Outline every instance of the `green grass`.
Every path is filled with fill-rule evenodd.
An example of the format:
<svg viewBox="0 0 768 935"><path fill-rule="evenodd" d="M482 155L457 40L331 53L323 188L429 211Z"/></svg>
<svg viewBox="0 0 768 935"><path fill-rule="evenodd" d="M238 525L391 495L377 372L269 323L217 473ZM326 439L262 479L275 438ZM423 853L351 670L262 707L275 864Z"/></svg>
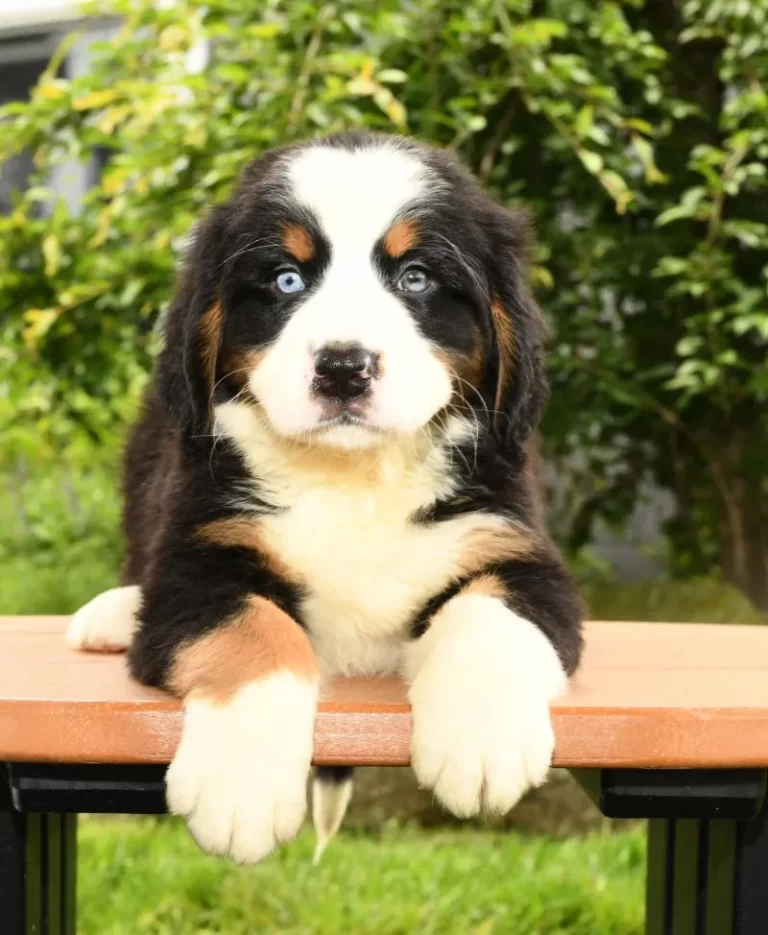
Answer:
<svg viewBox="0 0 768 935"><path fill-rule="evenodd" d="M312 835L308 832L257 867L243 868L200 853L182 824L165 819L91 819L81 822L79 882L80 916L78 935L278 935L411 935L634 935L643 931L644 836L641 828L614 834L596 834L564 841L509 833L430 832L388 827L377 837L342 834L331 846L319 868L311 865Z"/></svg>

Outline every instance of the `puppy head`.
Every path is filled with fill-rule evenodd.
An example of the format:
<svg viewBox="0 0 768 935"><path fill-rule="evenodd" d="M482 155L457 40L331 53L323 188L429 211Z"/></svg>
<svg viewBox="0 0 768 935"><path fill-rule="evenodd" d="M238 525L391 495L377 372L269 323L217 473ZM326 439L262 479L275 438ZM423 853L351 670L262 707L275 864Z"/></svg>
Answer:
<svg viewBox="0 0 768 935"><path fill-rule="evenodd" d="M199 229L167 325L166 346L158 371L159 389L173 413L190 435L209 433L213 404L234 399L259 408L277 434L314 444L349 449L374 446L391 437L415 434L446 411L462 409L507 440L523 441L535 425L546 390L540 359L540 315L527 294L524 271L525 223L492 202L450 156L405 140L359 134L347 134L271 152L248 167L231 202L214 210Z"/></svg>

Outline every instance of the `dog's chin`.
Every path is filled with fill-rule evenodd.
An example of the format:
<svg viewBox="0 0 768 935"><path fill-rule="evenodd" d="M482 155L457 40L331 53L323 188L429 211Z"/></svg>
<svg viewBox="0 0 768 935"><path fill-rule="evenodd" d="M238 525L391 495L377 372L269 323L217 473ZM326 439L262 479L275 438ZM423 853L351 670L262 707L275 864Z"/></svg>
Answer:
<svg viewBox="0 0 768 935"><path fill-rule="evenodd" d="M270 406L258 403L275 435L289 442L305 447L351 452L381 448L399 440L413 438L433 420L434 414L425 421L419 419L413 410L399 413L397 418L392 418L392 412L385 417L374 408L354 402L347 404L328 402L309 406L297 406L291 409Z"/></svg>
<svg viewBox="0 0 768 935"><path fill-rule="evenodd" d="M331 424L321 424L311 434L309 439L310 443L326 448L348 451L353 451L373 448L382 445L387 439L391 438L391 434L362 422L351 422L335 421Z"/></svg>
<svg viewBox="0 0 768 935"><path fill-rule="evenodd" d="M308 434L307 439L310 444L320 447L346 451L353 451L378 447L390 439L395 433L378 426L363 415L348 411L343 411L332 415L328 414L320 419Z"/></svg>

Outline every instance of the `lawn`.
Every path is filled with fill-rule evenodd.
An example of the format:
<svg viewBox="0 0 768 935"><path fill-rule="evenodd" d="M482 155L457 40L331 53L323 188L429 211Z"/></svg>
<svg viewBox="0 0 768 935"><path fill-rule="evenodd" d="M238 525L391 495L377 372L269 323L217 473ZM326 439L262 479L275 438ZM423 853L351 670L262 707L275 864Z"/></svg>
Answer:
<svg viewBox="0 0 768 935"><path fill-rule="evenodd" d="M83 819L80 829L79 935L256 935L407 935L633 935L643 930L644 829L562 840L500 833L441 831L429 833L409 828L387 827L377 836L340 835L317 868L311 862L313 839L309 832L257 867L241 868L199 852L181 823L169 819Z"/></svg>

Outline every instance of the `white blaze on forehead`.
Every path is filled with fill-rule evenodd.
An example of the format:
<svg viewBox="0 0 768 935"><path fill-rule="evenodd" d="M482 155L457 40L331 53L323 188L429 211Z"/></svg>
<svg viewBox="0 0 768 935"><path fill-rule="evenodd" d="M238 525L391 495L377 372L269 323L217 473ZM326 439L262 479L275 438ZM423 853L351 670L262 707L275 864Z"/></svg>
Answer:
<svg viewBox="0 0 768 935"><path fill-rule="evenodd" d="M441 182L413 151L396 142L380 142L350 150L322 144L309 146L291 157L284 166L291 198L313 213L332 250L330 263L291 315L281 333L248 379L251 390L280 434L296 435L314 428L323 415L321 404L312 392L315 353L327 344L353 343L380 357L382 376L376 379L366 407L366 419L377 432L411 433L423 427L452 397L451 377L423 335L395 283L387 282L374 262L373 248L404 210L432 195ZM343 425L325 429L324 442L336 448L355 448L378 443L379 435L355 426Z"/></svg>
<svg viewBox="0 0 768 935"><path fill-rule="evenodd" d="M415 154L392 142L365 146L354 150L320 145L301 150L288 166L288 177L294 199L314 212L333 247L350 246L369 251L375 242L384 234L400 211L411 202L426 195L437 180Z"/></svg>

